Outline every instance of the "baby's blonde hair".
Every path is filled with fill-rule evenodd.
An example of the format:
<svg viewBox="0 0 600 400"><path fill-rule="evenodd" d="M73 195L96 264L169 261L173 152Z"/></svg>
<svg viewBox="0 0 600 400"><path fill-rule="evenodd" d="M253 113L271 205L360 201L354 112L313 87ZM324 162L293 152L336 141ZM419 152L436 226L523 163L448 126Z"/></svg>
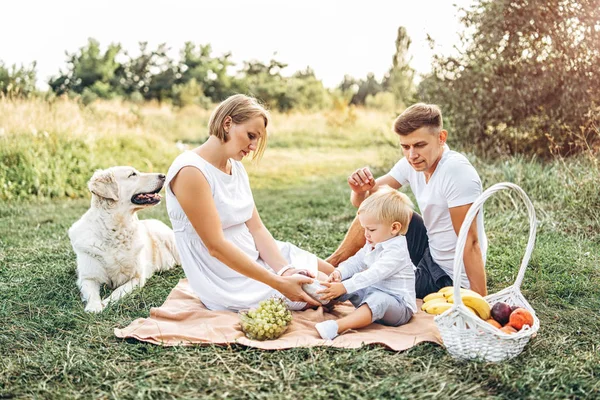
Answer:
<svg viewBox="0 0 600 400"><path fill-rule="evenodd" d="M224 126L225 119L229 116L234 124L241 124L255 117L262 117L265 125L265 131L260 137L258 141L257 149L253 152L252 159L257 160L261 158L266 147L267 141L267 133L266 129L270 118L269 113L255 98L241 94L237 94L229 97L219 104L211 115L208 125L210 135L215 136L225 143L228 139Z"/></svg>
<svg viewBox="0 0 600 400"><path fill-rule="evenodd" d="M358 210L357 214L365 213L370 215L377 219L378 221L391 224L398 221L401 225L400 235L405 235L408 229L408 226L412 217L413 209L412 211L413 204L409 198L405 194L393 189L386 185L380 187L377 191L365 199L361 204Z"/></svg>

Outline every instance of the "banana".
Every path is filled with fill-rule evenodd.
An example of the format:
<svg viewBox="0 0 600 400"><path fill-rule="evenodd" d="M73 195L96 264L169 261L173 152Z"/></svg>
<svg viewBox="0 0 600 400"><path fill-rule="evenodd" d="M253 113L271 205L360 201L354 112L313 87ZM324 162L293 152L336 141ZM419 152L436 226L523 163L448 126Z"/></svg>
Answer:
<svg viewBox="0 0 600 400"><path fill-rule="evenodd" d="M462 288L460 289L461 297L468 295L481 298L482 299L484 298L478 293L468 289L464 289ZM454 293L452 292L453 293L445 294L446 299L449 301L449 299L453 299L454 297Z"/></svg>
<svg viewBox="0 0 600 400"><path fill-rule="evenodd" d="M475 315L478 316L477 312L471 307L467 306L466 307L467 309Z"/></svg>
<svg viewBox="0 0 600 400"><path fill-rule="evenodd" d="M441 293L443 294L447 292L452 292L454 288L453 286L446 286L448 287L444 287L440 289L437 293Z"/></svg>
<svg viewBox="0 0 600 400"><path fill-rule="evenodd" d="M439 298L435 298L424 303L423 304L421 308L423 310L435 303L447 303L446 299L443 297Z"/></svg>
<svg viewBox="0 0 600 400"><path fill-rule="evenodd" d="M478 294L474 295L470 293L461 293L461 297L463 302L465 306L469 307L475 310L476 314L482 319L486 320L490 318L491 314L491 310L490 306L485 299ZM448 298L448 303L453 305L454 301L454 296Z"/></svg>
<svg viewBox="0 0 600 400"><path fill-rule="evenodd" d="M462 295L466 294L470 294L481 297L479 294L469 289L461 288L460 287L460 292ZM451 291L447 291L442 294L447 298L454 296L454 292L452 289Z"/></svg>
<svg viewBox="0 0 600 400"><path fill-rule="evenodd" d="M480 294L469 289L465 289L461 288L461 293L466 293L471 294L478 297L483 298Z"/></svg>
<svg viewBox="0 0 600 400"><path fill-rule="evenodd" d="M431 304L424 311L429 314L432 314L437 315L442 313L451 308L453 305L448 303L442 302L436 302Z"/></svg>
<svg viewBox="0 0 600 400"><path fill-rule="evenodd" d="M435 292L436 293L431 293L424 297L423 300L425 303L433 299L438 298L444 298L444 297L443 293Z"/></svg>

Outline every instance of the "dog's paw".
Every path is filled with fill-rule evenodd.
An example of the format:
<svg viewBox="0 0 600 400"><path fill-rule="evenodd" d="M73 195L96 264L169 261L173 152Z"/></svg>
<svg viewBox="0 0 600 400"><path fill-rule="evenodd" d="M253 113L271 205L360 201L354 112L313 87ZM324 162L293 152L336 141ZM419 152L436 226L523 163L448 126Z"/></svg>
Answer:
<svg viewBox="0 0 600 400"><path fill-rule="evenodd" d="M100 302L94 302L92 303L88 303L85 308L85 311L88 312L95 313L99 313L103 311L104 307L102 303Z"/></svg>

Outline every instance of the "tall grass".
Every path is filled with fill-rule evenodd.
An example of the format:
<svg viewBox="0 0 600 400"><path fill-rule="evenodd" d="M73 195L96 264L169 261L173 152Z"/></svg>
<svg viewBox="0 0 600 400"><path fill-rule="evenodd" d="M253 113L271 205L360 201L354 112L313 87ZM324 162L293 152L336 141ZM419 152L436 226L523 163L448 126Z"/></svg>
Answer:
<svg viewBox="0 0 600 400"><path fill-rule="evenodd" d="M206 139L210 111L194 106L179 108L154 103L138 104L116 101L98 101L86 107L75 101L61 98L49 102L39 99L13 100L0 98L0 200L59 198L78 198L87 196L86 182L95 169L118 165L131 165L145 171L166 171L174 157L185 148L195 147ZM323 176L346 176L357 167L369 165L379 174L384 173L400 156L396 138L390 129L395 115L371 110L340 107L334 110L311 113L273 113L269 131L269 149L261 163L247 166L256 188L270 188L294 185L318 180ZM500 181L510 181L521 185L533 199L551 199L539 211L548 225L566 224L573 232L590 233L600 227L600 198L597 194L600 183L600 164L595 153L589 152L584 156L567 160L559 159L549 162L540 162L534 158L512 157L508 159L490 160L470 156L481 175L485 187ZM469 149L469 144L458 144L463 149Z"/></svg>
<svg viewBox="0 0 600 400"><path fill-rule="evenodd" d="M174 157L185 148L195 147L206 139L209 111L193 106L180 109L151 103L142 105L117 101L97 102L85 107L74 101L60 98L48 103L38 99L24 100L0 99L0 199L35 199L69 197L73 198L85 196L87 192L85 184L95 169L118 165L130 165L145 171L166 171ZM275 158L293 158L295 150L302 149L304 156L314 158L331 156L335 160L339 156L309 151L315 148L334 149L340 153L358 152L357 159L373 159L373 148L383 146L384 151L393 148L394 139L388 128L392 116L370 111L359 111L358 116L348 119L348 110L311 114L273 114L269 146L274 149L283 149L279 156L273 153ZM311 174L323 173L322 166L305 171ZM287 178L285 171L279 171L283 180ZM352 166L343 169L343 173L348 173ZM313 165L323 165L321 161Z"/></svg>

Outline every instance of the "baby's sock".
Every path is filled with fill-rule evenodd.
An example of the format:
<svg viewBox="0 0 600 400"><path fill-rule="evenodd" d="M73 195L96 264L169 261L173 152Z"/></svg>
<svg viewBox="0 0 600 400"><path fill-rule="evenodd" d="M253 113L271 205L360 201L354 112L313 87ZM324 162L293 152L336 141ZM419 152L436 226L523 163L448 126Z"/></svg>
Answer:
<svg viewBox="0 0 600 400"><path fill-rule="evenodd" d="M338 336L338 323L334 320L327 320L316 324L315 327L322 338L326 340L332 340Z"/></svg>

